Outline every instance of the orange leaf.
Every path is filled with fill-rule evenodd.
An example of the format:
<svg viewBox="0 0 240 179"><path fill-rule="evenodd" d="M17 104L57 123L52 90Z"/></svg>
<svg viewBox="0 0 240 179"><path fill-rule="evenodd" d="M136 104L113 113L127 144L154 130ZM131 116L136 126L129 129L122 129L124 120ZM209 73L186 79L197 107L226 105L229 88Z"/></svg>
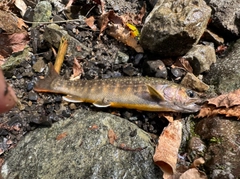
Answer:
<svg viewBox="0 0 240 179"><path fill-rule="evenodd" d="M117 138L116 134L115 133L112 129L109 129L108 132L109 143L113 145L115 141Z"/></svg>

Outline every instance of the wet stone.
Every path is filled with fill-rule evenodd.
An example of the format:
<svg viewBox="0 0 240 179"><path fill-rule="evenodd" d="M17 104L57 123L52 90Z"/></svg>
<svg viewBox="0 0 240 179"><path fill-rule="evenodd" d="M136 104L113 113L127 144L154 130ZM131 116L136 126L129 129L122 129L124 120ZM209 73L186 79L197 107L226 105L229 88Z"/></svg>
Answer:
<svg viewBox="0 0 240 179"><path fill-rule="evenodd" d="M133 124L126 120L110 114L91 112L79 110L70 118L53 124L52 128L40 128L31 132L20 141L17 146L6 155L5 161L1 169L1 173L4 178L8 177L13 179L16 175L19 179L25 178L146 178L157 179L162 178L162 174L159 168L153 162L152 158L154 151L154 147L151 141L150 135L146 133ZM108 134L109 129L113 130L117 137L113 145L109 143ZM122 144L133 151L127 151L118 147ZM89 128L89 126L97 126L96 129Z"/></svg>
<svg viewBox="0 0 240 179"><path fill-rule="evenodd" d="M38 97L38 95L34 92L32 91L28 93L28 99L32 101L37 101Z"/></svg>
<svg viewBox="0 0 240 179"><path fill-rule="evenodd" d="M27 91L31 91L33 89L34 85L34 83L32 82L28 82L30 83L27 83L26 89Z"/></svg>
<svg viewBox="0 0 240 179"><path fill-rule="evenodd" d="M167 70L164 63L160 60L155 60L153 61L148 61L144 64L144 68L143 69L144 75L154 76L160 78L164 78L166 79L168 74L167 71Z"/></svg>

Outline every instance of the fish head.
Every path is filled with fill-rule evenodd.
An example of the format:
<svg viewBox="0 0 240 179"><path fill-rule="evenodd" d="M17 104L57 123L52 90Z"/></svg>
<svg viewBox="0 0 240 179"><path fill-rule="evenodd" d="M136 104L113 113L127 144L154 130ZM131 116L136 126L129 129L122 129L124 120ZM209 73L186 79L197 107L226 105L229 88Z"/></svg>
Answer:
<svg viewBox="0 0 240 179"><path fill-rule="evenodd" d="M161 89L165 103L166 104L175 111L178 112L190 113L199 111L200 109L200 105L198 105L202 103L202 100L196 91L186 88L182 86L176 85L168 85Z"/></svg>

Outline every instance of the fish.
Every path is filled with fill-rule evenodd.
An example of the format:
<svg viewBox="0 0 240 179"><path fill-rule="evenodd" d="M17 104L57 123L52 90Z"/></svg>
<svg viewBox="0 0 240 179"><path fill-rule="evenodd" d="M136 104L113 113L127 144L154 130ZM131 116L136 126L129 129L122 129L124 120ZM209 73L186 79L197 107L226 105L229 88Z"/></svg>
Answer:
<svg viewBox="0 0 240 179"><path fill-rule="evenodd" d="M52 64L49 65L48 75L43 79L39 79L33 88L37 92L43 92L63 94L63 99L66 101L75 103L84 102L91 103L97 107L107 107L126 108L144 111L165 112L170 112L193 113L199 111L200 109L199 103L201 103L201 99L197 92L170 81L164 79L151 77L126 77L102 79L82 80L83 79L72 81L63 79L55 70Z"/></svg>

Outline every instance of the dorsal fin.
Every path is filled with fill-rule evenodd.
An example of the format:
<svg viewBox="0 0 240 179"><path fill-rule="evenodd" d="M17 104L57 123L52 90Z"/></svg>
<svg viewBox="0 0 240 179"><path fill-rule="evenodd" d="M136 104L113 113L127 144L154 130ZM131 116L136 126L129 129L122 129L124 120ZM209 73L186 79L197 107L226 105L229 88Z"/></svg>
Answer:
<svg viewBox="0 0 240 179"><path fill-rule="evenodd" d="M165 100L163 96L153 87L149 85L147 85L148 90L151 96L155 97L160 100L162 101Z"/></svg>

